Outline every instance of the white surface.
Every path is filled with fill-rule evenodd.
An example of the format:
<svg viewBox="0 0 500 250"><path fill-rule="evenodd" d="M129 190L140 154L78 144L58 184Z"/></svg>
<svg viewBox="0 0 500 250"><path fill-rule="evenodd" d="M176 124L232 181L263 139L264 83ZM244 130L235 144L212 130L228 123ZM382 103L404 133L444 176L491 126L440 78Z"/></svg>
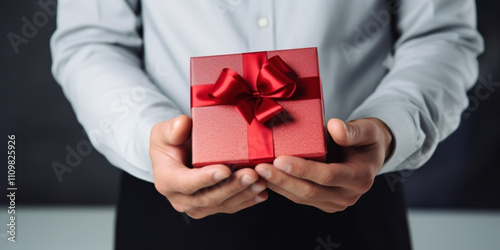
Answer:
<svg viewBox="0 0 500 250"><path fill-rule="evenodd" d="M411 234L412 234L414 250L445 250L449 249L458 250L500 250L500 212L473 211L445 211L411 210L409 216Z"/></svg>
<svg viewBox="0 0 500 250"><path fill-rule="evenodd" d="M70 249L75 250L100 249L109 250L113 248L114 207L19 207L16 212L16 243L7 242L6 226L2 226L0 233L0 249L24 250L35 249L65 250ZM412 235L415 250L445 250L449 249L458 250L500 250L500 211L494 212L466 211L445 211L411 210L409 214L410 228ZM2 225L8 224L8 219L6 210L0 214L0 221Z"/></svg>
<svg viewBox="0 0 500 250"><path fill-rule="evenodd" d="M2 226L0 233L0 249L17 250L70 250L109 250L113 248L114 220L114 207L26 207L18 206L16 213L16 243L8 241L6 232L8 223L7 210L0 211L0 222Z"/></svg>

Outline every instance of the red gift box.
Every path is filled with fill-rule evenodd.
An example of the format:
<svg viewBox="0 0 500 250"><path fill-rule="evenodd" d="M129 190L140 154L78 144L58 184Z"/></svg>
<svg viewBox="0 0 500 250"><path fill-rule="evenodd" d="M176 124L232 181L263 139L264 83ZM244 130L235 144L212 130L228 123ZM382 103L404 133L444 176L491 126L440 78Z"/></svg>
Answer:
<svg viewBox="0 0 500 250"><path fill-rule="evenodd" d="M316 48L296 49L200 57L191 57L191 115L193 124L192 129L192 163L194 167L201 167L206 165L222 163L234 168L252 166L264 162L271 162L277 157L283 155L291 155L319 161L325 161L326 152L323 111L323 103Z"/></svg>

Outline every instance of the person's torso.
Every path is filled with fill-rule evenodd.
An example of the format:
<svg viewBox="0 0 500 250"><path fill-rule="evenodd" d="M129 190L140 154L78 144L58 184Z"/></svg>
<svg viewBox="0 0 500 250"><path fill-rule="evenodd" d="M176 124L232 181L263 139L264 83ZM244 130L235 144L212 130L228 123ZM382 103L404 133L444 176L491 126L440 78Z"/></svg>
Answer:
<svg viewBox="0 0 500 250"><path fill-rule="evenodd" d="M344 119L373 91L387 72L386 61L391 52L393 40L391 32L391 16L385 1L370 1L358 0L344 1L322 0L311 1L225 0L207 0L171 1L143 0L142 9L145 65L147 72L163 92L176 103L184 113L189 114L190 107L189 94L190 57L258 51L312 47L318 47L319 61L325 105L325 118L337 117Z"/></svg>

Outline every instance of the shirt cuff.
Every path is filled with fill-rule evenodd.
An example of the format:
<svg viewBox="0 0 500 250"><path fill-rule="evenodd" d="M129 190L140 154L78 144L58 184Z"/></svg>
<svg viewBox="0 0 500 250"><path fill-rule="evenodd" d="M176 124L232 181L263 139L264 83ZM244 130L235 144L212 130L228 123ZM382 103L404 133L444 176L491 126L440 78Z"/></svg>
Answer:
<svg viewBox="0 0 500 250"><path fill-rule="evenodd" d="M391 131L393 136L394 150L392 155L385 162L378 174L382 174L399 170L403 168L401 165L408 157L418 150L419 146L423 144L424 136L418 131L414 120L408 112L399 106L392 104L383 104L376 106L355 110L348 120L352 120L373 117L381 120L388 126ZM408 166L408 168L416 168L419 166Z"/></svg>

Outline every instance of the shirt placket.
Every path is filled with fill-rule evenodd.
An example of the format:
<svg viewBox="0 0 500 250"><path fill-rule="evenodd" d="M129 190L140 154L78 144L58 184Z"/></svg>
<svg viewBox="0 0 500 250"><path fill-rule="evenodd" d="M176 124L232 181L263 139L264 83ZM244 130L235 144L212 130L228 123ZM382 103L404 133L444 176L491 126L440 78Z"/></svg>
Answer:
<svg viewBox="0 0 500 250"><path fill-rule="evenodd" d="M249 3L250 13L251 13L249 22L250 22L249 28L253 31L250 32L249 41L249 48L251 51L272 50L276 49L275 46L275 38L273 30L274 30L275 26L274 20L273 1L269 0L250 0Z"/></svg>

